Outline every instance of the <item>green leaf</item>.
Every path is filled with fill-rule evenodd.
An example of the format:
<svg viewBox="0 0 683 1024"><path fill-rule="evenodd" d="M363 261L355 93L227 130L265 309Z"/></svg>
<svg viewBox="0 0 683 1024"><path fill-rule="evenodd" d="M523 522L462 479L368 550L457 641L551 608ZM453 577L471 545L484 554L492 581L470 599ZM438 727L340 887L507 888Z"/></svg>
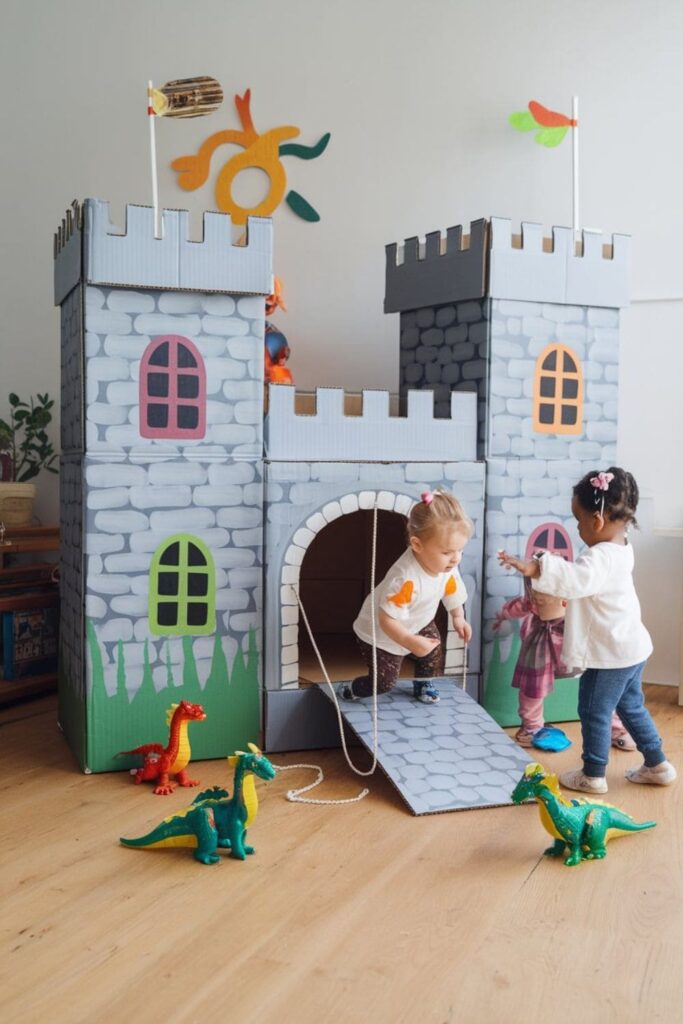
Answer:
<svg viewBox="0 0 683 1024"><path fill-rule="evenodd" d="M549 148L558 146L563 140L568 130L568 126L560 126L558 127L542 128L535 134L535 142Z"/></svg>
<svg viewBox="0 0 683 1024"><path fill-rule="evenodd" d="M303 219L310 222L316 222L320 220L320 216L314 208L299 194L292 189L286 196L286 201L292 210Z"/></svg>
<svg viewBox="0 0 683 1024"><path fill-rule="evenodd" d="M313 146L307 146L295 143L286 143L279 146L279 156L291 155L308 160L316 158L324 152L331 137L331 133L327 133Z"/></svg>
<svg viewBox="0 0 683 1024"><path fill-rule="evenodd" d="M20 401L18 397L15 393L10 393L9 396L9 402L11 406L15 406L19 404Z"/></svg>
<svg viewBox="0 0 683 1024"><path fill-rule="evenodd" d="M527 132L539 127L537 122L529 111L522 111L511 114L508 119L510 124L516 131Z"/></svg>

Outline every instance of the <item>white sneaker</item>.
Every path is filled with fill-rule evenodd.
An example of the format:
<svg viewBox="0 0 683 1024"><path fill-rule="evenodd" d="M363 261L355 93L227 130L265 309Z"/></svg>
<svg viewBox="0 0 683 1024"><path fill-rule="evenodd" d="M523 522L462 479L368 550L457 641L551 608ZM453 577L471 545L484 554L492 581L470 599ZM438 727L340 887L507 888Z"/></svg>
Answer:
<svg viewBox="0 0 683 1024"><path fill-rule="evenodd" d="M608 787L605 778L590 777L584 774L583 770L579 768L570 771L564 772L559 775L559 782L564 787L576 791L601 794L608 792Z"/></svg>
<svg viewBox="0 0 683 1024"><path fill-rule="evenodd" d="M627 770L625 774L626 779L634 783L643 784L660 785L664 786L672 784L677 779L677 772L673 765L665 761L654 767L648 767L644 764L637 768L633 769Z"/></svg>

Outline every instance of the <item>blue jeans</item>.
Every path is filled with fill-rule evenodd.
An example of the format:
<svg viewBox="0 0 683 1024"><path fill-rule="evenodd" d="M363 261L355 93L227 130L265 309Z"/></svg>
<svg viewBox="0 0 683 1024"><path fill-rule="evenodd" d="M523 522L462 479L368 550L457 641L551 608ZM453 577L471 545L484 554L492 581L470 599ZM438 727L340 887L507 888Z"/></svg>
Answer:
<svg viewBox="0 0 683 1024"><path fill-rule="evenodd" d="M633 666L616 669L588 669L581 675L579 690L578 710L582 728L584 773L589 777L604 778L611 744L611 722L612 714L615 708L625 727L632 736L648 767L654 767L666 759L655 725L645 706L641 682L644 662Z"/></svg>

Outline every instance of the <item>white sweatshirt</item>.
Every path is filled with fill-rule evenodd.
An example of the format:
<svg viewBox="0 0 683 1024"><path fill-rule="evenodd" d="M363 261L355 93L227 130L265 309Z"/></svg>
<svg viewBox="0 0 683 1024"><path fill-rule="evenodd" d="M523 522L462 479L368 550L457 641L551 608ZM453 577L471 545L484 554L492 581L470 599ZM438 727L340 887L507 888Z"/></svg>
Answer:
<svg viewBox="0 0 683 1024"><path fill-rule="evenodd" d="M540 577L532 579L532 588L568 600L562 658L565 665L575 670L620 668L634 665L647 660L653 649L651 638L641 619L641 610L633 582L634 554L630 544L601 542L585 550L574 563L546 552L539 561Z"/></svg>
<svg viewBox="0 0 683 1024"><path fill-rule="evenodd" d="M401 622L413 635L433 621L440 599L449 612L465 603L467 596L465 585L457 569L434 576L425 572L409 547L392 566L383 580L375 589L375 613L379 621L379 610L384 611L388 616ZM368 594L352 627L359 638L367 643L372 644L371 594ZM383 631L377 620L376 629L376 641L379 648L393 654L404 656L410 653L408 649L398 644Z"/></svg>

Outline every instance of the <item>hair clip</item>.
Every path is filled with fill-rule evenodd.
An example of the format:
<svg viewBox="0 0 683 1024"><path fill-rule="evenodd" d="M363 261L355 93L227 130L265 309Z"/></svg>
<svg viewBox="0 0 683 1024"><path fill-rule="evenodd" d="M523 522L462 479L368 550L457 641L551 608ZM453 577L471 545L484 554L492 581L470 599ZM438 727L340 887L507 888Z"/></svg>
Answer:
<svg viewBox="0 0 683 1024"><path fill-rule="evenodd" d="M614 474L610 472L601 471L594 477L590 478L590 484L595 488L595 504L600 503L600 515L603 516L604 514L605 492L608 491L610 482L614 479Z"/></svg>
<svg viewBox="0 0 683 1024"><path fill-rule="evenodd" d="M601 471L597 476L590 478L590 483L596 490L606 491L609 489L609 485L614 478L614 473Z"/></svg>
<svg viewBox="0 0 683 1024"><path fill-rule="evenodd" d="M434 497L433 493L429 491L426 491L421 494L421 501L426 505L430 505L432 502Z"/></svg>

